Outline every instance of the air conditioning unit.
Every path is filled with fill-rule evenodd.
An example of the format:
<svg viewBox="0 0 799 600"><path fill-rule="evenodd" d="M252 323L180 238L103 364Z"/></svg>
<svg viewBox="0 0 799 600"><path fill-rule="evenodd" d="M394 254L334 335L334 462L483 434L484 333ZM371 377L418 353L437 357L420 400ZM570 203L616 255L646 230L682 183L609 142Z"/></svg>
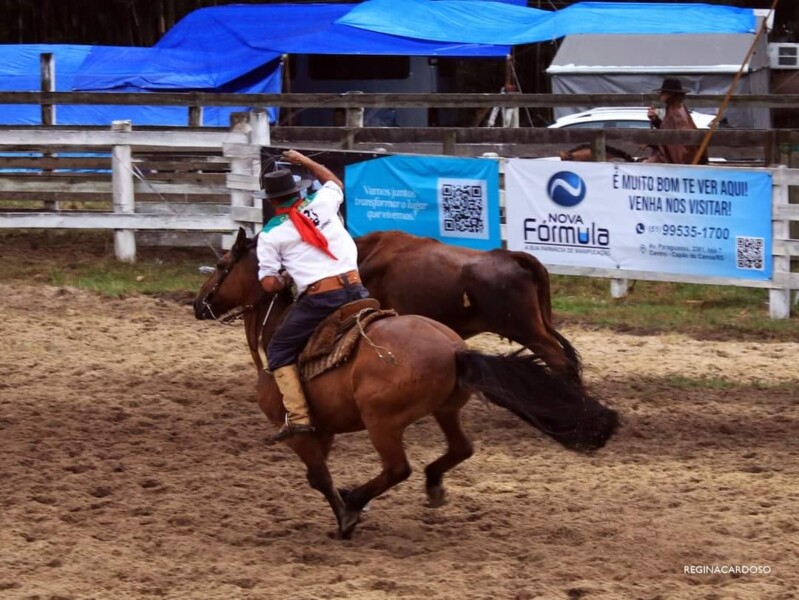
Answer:
<svg viewBox="0 0 799 600"><path fill-rule="evenodd" d="M768 46L768 52L771 69L799 69L799 44L795 43L770 43Z"/></svg>

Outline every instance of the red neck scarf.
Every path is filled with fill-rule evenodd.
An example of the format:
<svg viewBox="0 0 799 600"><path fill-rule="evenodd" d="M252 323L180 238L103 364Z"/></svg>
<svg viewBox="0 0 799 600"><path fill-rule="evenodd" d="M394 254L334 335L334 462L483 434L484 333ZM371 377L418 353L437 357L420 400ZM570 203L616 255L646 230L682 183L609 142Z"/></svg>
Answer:
<svg viewBox="0 0 799 600"><path fill-rule="evenodd" d="M302 240L319 249L333 259L338 260L329 249L329 243L327 239L324 235L307 216L299 211L298 208L303 202L303 198L301 197L288 207L276 207L275 212L277 216L288 214L289 218L299 233Z"/></svg>

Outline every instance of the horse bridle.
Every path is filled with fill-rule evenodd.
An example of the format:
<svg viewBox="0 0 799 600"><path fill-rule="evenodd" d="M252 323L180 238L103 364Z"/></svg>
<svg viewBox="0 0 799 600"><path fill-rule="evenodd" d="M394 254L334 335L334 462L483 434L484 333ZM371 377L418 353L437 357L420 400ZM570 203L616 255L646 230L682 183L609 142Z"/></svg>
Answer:
<svg viewBox="0 0 799 600"><path fill-rule="evenodd" d="M215 321L227 325L244 318L245 315L257 305L257 303L245 305L234 311L219 317L215 314L210 304L210 299L215 292L217 292L220 287L240 258L234 255L235 259L229 267L221 267L217 262L216 270L217 276L217 280L212 288L202 298L201 303Z"/></svg>

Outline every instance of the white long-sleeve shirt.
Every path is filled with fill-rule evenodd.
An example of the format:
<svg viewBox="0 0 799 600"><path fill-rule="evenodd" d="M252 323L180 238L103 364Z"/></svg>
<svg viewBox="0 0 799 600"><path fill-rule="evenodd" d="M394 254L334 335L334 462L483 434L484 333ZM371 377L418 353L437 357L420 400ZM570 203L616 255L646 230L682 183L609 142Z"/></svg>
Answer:
<svg viewBox="0 0 799 600"><path fill-rule="evenodd" d="M259 280L269 276L276 276L283 267L293 279L300 294L311 284L326 277L338 275L357 269L357 247L338 216L338 212L343 200L343 192L336 183L329 181L317 192L308 196L308 203L298 209L314 222L317 227L328 240L330 252L335 256L335 260L316 247L302 240L298 231L287 215L276 216L266 224L258 237L257 252L259 263Z"/></svg>

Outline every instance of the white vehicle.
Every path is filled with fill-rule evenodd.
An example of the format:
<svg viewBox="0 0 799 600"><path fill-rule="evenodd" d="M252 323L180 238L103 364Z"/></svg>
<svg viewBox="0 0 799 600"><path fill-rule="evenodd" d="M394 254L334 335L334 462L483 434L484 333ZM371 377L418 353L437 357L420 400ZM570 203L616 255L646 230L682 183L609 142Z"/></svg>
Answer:
<svg viewBox="0 0 799 600"><path fill-rule="evenodd" d="M644 107L601 107L565 116L557 120L548 128L584 128L588 129L617 128L630 128L647 129L651 126L647 114L648 109ZM708 129L716 116L691 110L690 113L698 129Z"/></svg>

